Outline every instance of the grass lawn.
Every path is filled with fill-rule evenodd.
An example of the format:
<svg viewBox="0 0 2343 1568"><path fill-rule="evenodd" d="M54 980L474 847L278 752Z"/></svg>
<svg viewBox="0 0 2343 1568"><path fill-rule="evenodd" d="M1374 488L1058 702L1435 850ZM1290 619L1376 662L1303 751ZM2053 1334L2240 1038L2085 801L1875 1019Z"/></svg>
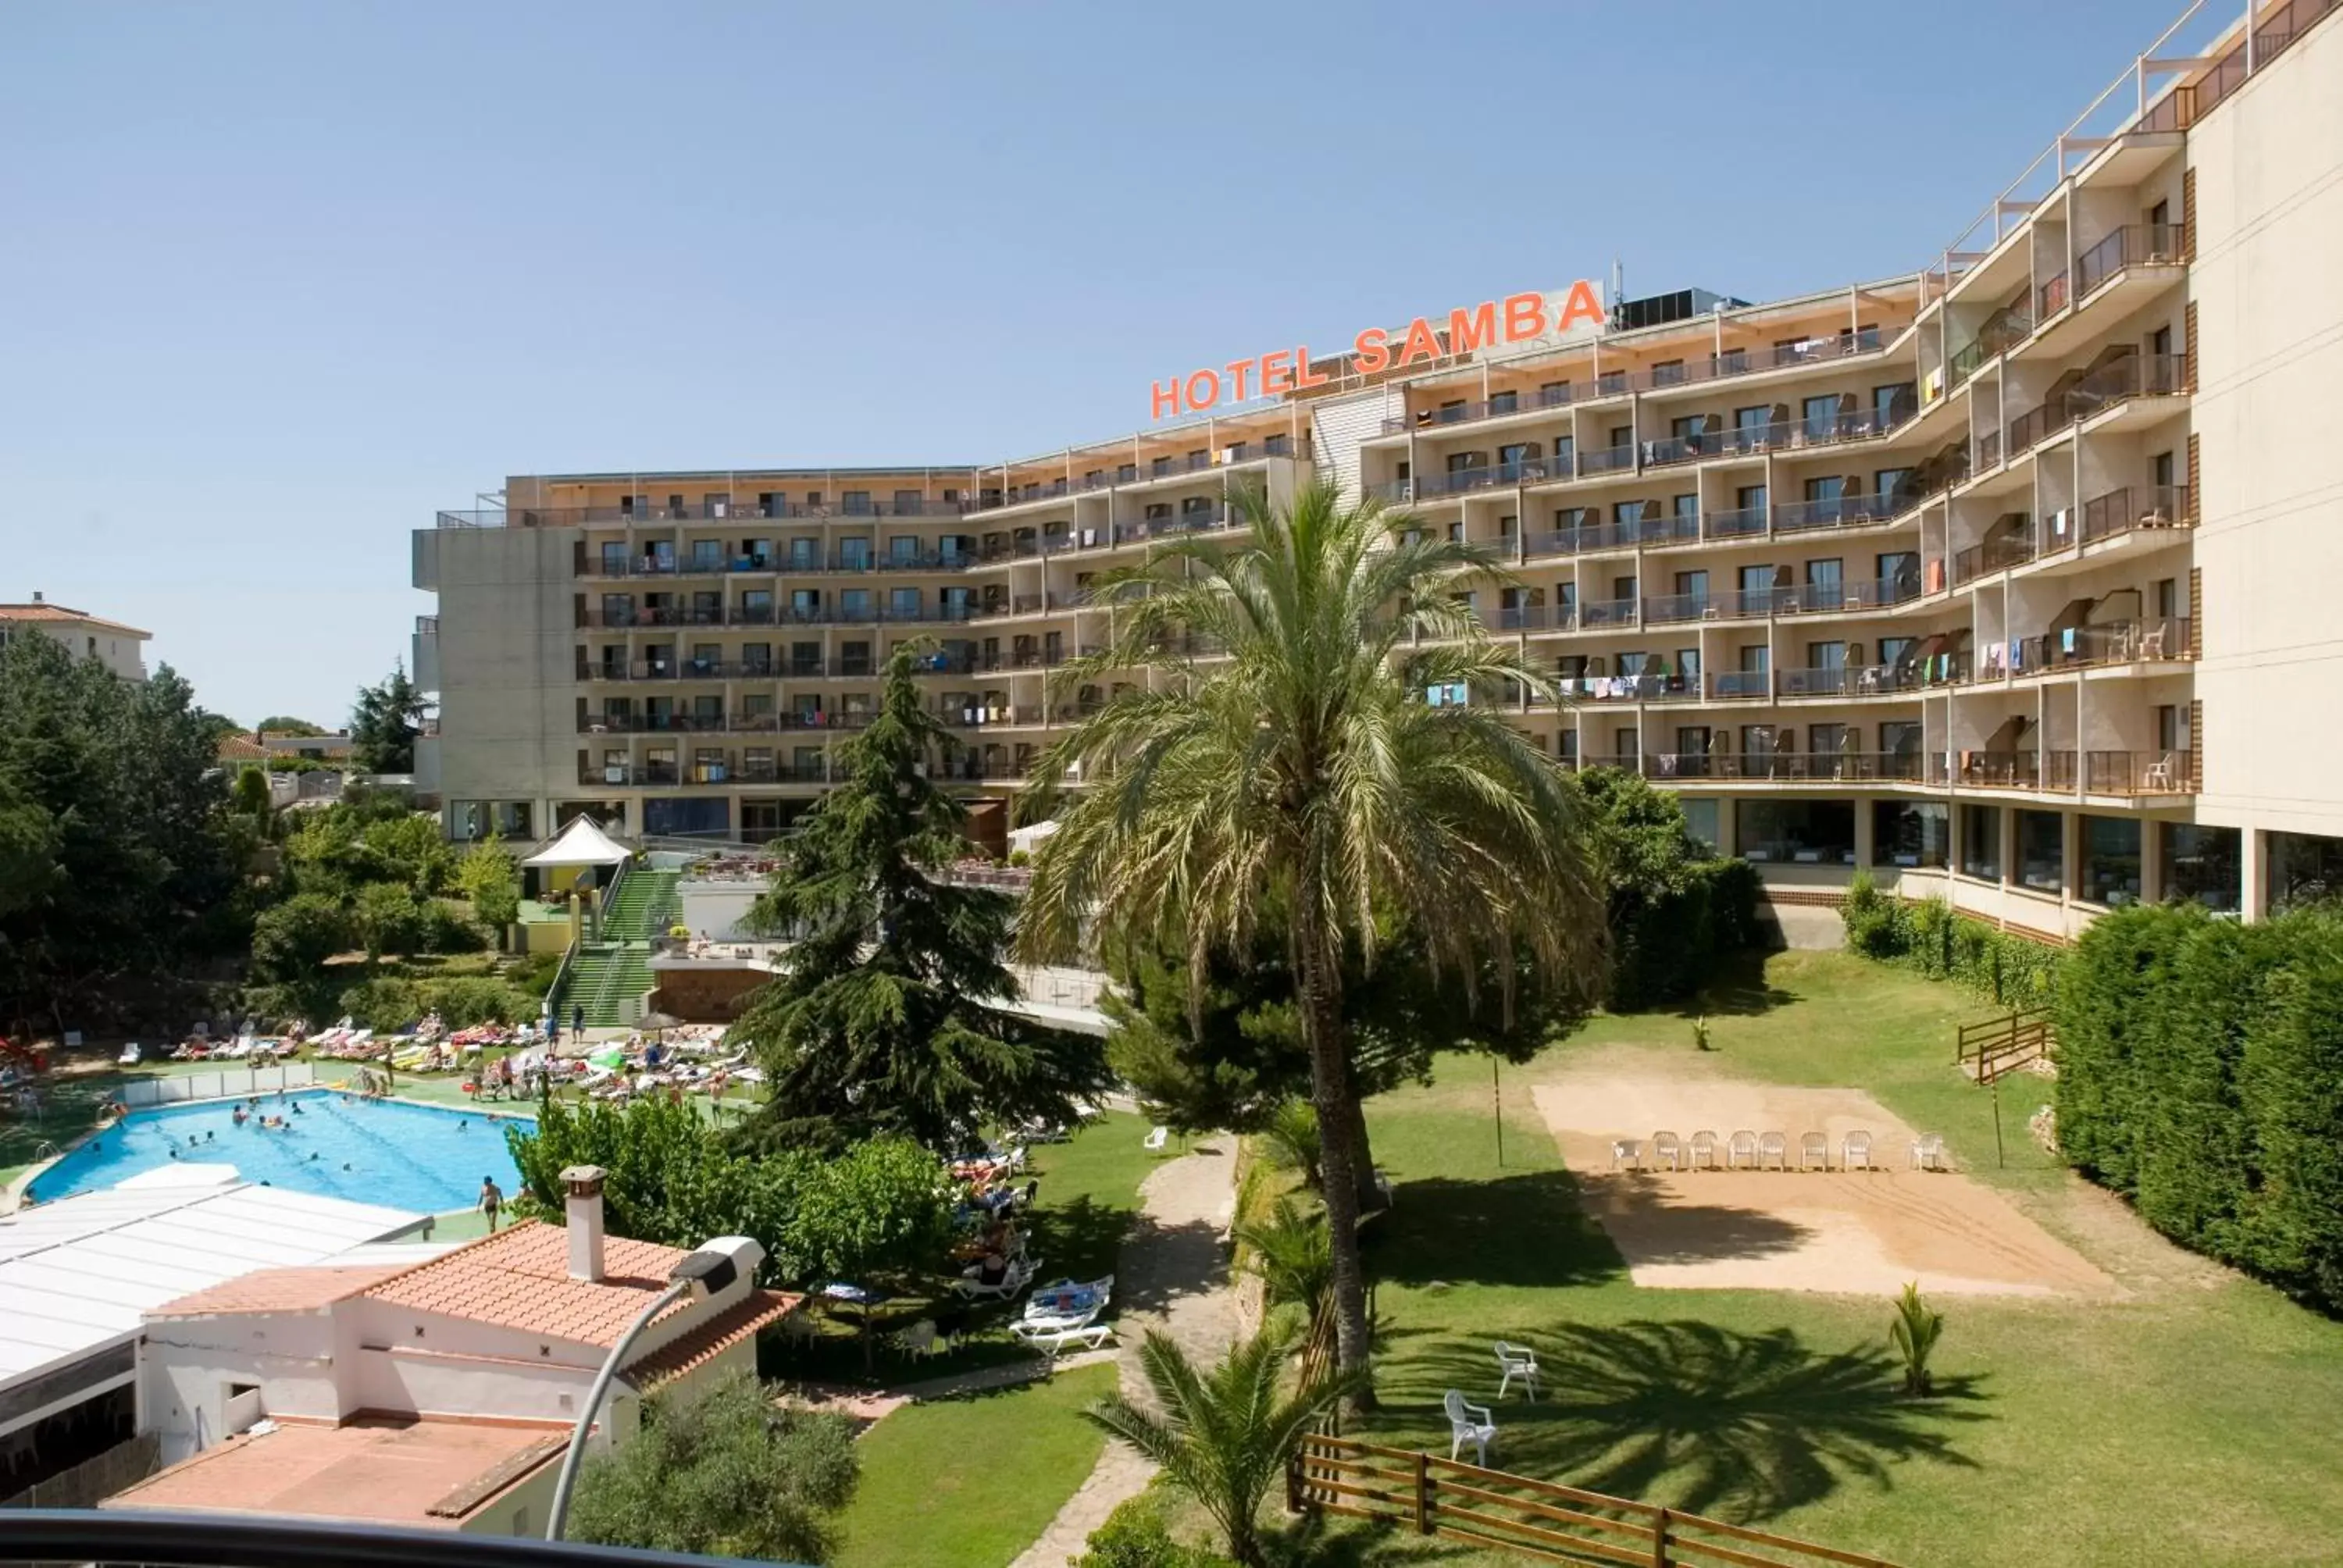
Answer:
<svg viewBox="0 0 2343 1568"><path fill-rule="evenodd" d="M1001 1568L1034 1542L1093 1468L1104 1445L1104 1433L1079 1416L1080 1410L1114 1390L1116 1368L1098 1363L1012 1389L911 1406L880 1421L856 1445L862 1465L861 1483L844 1519L836 1568Z"/></svg>
<svg viewBox="0 0 2343 1568"><path fill-rule="evenodd" d="M1447 1452L1442 1391L1494 1399L1494 1338L1535 1345L1545 1372L1545 1398L1500 1406L1494 1463L1529 1474L1667 1503L1916 1565L1996 1561L2071 1564L2330 1563L2343 1560L2343 1466L2335 1462L2338 1411L2343 1411L2343 1326L2163 1244L2117 1203L2056 1169L2023 1130L2048 1085L2026 1077L2004 1094L2008 1168L1996 1169L1990 1099L1950 1066L1953 1025L1985 1012L1956 990L1837 954L1779 954L1764 966L1763 981L1712 1006L1713 1068L1785 1083L1859 1085L1915 1126L1946 1132L1957 1161L2123 1282L2132 1295L2118 1302L1947 1296L1936 1400L1902 1400L1885 1342L1889 1302L1784 1292L1641 1290L1601 1231L1584 1219L1528 1090L1568 1060L1613 1050L1693 1051L1688 1019L1668 1015L1601 1019L1534 1063L1504 1070L1504 1165L1497 1165L1487 1062L1450 1058L1433 1084L1385 1095L1369 1107L1376 1159L1398 1181L1396 1207L1368 1244L1380 1319L1380 1410L1361 1436ZM1327 1543L1333 1562L1411 1561L1434 1543L1342 1529ZM1435 1550L1444 1563L1481 1563L1452 1544Z"/></svg>

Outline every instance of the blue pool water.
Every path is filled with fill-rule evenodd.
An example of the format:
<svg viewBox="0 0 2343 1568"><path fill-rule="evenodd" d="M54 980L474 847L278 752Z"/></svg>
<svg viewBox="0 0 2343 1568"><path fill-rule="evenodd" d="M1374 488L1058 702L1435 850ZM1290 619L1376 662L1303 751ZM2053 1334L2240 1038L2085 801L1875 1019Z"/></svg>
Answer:
<svg viewBox="0 0 2343 1568"><path fill-rule="evenodd" d="M301 1191L422 1212L467 1209L475 1205L483 1176L492 1176L509 1198L520 1183L503 1133L508 1124L533 1130L534 1120L344 1096L330 1090L262 1095L258 1111L238 1127L231 1115L237 1101L215 1101L138 1111L80 1145L35 1181L31 1191L44 1201L99 1189L177 1161L235 1165L243 1179ZM259 1115L284 1115L287 1131L263 1130Z"/></svg>

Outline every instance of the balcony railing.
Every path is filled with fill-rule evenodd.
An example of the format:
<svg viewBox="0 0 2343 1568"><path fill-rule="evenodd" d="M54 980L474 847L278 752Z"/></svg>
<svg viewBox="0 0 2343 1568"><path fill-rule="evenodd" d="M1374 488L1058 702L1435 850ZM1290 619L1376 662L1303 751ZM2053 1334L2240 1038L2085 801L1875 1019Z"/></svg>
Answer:
<svg viewBox="0 0 2343 1568"><path fill-rule="evenodd" d="M1917 689L1921 683L1916 670L1902 665L1874 664L1780 670L1776 676L1776 695L1783 699L1825 697L1869 697Z"/></svg>
<svg viewBox="0 0 2343 1568"><path fill-rule="evenodd" d="M1708 692L1711 697L1722 700L1764 699L1771 696L1771 679L1769 672L1762 670L1735 670L1715 673L1707 677Z"/></svg>
<svg viewBox="0 0 2343 1568"><path fill-rule="evenodd" d="M1988 467L2004 456L2012 459L2073 424L2137 397L2177 396L2187 391L2189 384L2188 355L2125 355L2086 375L2066 392L2009 422L2005 448L1990 449L1991 432L1979 438L1979 466Z"/></svg>
<svg viewBox="0 0 2343 1568"><path fill-rule="evenodd" d="M1792 783L1835 782L1918 782L1923 761L1917 753L1805 752L1725 753L1652 753L1644 759L1644 776L1656 779L1694 779L1735 781Z"/></svg>
<svg viewBox="0 0 2343 1568"><path fill-rule="evenodd" d="M2040 789L2044 785L2043 755L2036 750L1962 750L1950 759L1941 753L1929 754L1929 783L1984 789ZM2072 766L2072 753L2051 753L2054 765Z"/></svg>
<svg viewBox="0 0 2343 1568"><path fill-rule="evenodd" d="M2036 543L2032 531L2007 533L1958 551L1954 557L1951 578L1953 586L1958 587L1978 577L2031 560L2036 556Z"/></svg>
<svg viewBox="0 0 2343 1568"><path fill-rule="evenodd" d="M1853 526L1885 521L1894 518L1907 504L1896 493L1866 494L1787 504L1775 508L1773 525L1778 533L1824 528Z"/></svg>
<svg viewBox="0 0 2343 1568"><path fill-rule="evenodd" d="M2137 530L2192 526L2196 520L2193 491L2186 486L2121 487L2084 503L2079 538L2085 545Z"/></svg>
<svg viewBox="0 0 2343 1568"><path fill-rule="evenodd" d="M2189 620L2186 618L2155 618L2069 628L2059 632L2018 639L2006 672L2020 678L2101 665L2184 660L2193 657ZM2004 673L1988 666L1987 675Z"/></svg>
<svg viewBox="0 0 2343 1568"><path fill-rule="evenodd" d="M1642 618L1646 625L1688 622L1714 618L1715 600L1706 592L1645 597L1643 600Z"/></svg>
<svg viewBox="0 0 2343 1568"><path fill-rule="evenodd" d="M2157 751L2088 751L2084 754L2086 793L2128 796L2181 795L2197 793L2201 787L2197 755L2193 749Z"/></svg>
<svg viewBox="0 0 2343 1568"><path fill-rule="evenodd" d="M2074 269L2077 300L2085 300L2116 275L2132 266L2152 265L2179 266L2185 257L2187 234L2184 224L2127 224L2114 230L2078 256Z"/></svg>
<svg viewBox="0 0 2343 1568"><path fill-rule="evenodd" d="M1208 508L1196 508L1175 514L1146 518L1117 525L1115 531L1119 539L1138 540L1175 537L1225 527L1232 521L1229 508L1217 503Z"/></svg>
<svg viewBox="0 0 2343 1568"><path fill-rule="evenodd" d="M1634 443L1630 442L1613 447L1581 450L1578 458L1579 474L1584 476L1629 470L1634 468L1637 448Z"/></svg>
<svg viewBox="0 0 2343 1568"><path fill-rule="evenodd" d="M1564 677L1555 681L1557 695L1566 702L1585 703L1637 702L1699 699L1704 693L1698 678L1681 675L1638 674L1634 675Z"/></svg>
<svg viewBox="0 0 2343 1568"><path fill-rule="evenodd" d="M1711 538L1732 538L1765 533L1770 523L1770 508L1763 505L1705 513L1703 524L1704 536Z"/></svg>
<svg viewBox="0 0 2343 1568"><path fill-rule="evenodd" d="M1632 598L1585 601L1579 608L1579 622L1582 628L1590 628L1601 627L1626 627L1634 625L1637 601Z"/></svg>

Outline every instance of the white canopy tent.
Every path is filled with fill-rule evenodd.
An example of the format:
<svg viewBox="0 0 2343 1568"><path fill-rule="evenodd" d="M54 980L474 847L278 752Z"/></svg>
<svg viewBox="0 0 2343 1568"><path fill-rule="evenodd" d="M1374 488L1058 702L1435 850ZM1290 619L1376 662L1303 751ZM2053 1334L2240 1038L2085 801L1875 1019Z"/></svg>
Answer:
<svg viewBox="0 0 2343 1568"><path fill-rule="evenodd" d="M573 819L554 839L523 861L523 866L542 868L616 865L630 860L633 853L610 838L590 817L581 815Z"/></svg>
<svg viewBox="0 0 2343 1568"><path fill-rule="evenodd" d="M1051 819L1011 830L1008 840L1012 850L1021 849L1029 853L1038 850L1042 841L1058 831L1061 826L1059 820Z"/></svg>

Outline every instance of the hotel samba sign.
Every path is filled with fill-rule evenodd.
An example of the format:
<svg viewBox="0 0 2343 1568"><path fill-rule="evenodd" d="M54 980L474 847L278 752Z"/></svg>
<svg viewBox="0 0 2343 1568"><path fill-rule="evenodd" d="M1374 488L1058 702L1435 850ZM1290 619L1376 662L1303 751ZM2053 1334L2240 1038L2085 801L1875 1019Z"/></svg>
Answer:
<svg viewBox="0 0 2343 1568"><path fill-rule="evenodd" d="M1607 319L1595 286L1583 278L1572 284L1558 307L1549 309L1544 293L1523 293L1451 310L1446 318L1444 347L1433 317L1418 317L1399 336L1379 327L1361 330L1352 343L1353 370L1360 376L1374 376L1421 362L1565 331L1583 321L1599 327ZM1152 420L1201 413L1219 404L1287 394L1326 385L1332 377L1313 370L1307 345L1242 358L1218 368L1203 367L1151 386Z"/></svg>

